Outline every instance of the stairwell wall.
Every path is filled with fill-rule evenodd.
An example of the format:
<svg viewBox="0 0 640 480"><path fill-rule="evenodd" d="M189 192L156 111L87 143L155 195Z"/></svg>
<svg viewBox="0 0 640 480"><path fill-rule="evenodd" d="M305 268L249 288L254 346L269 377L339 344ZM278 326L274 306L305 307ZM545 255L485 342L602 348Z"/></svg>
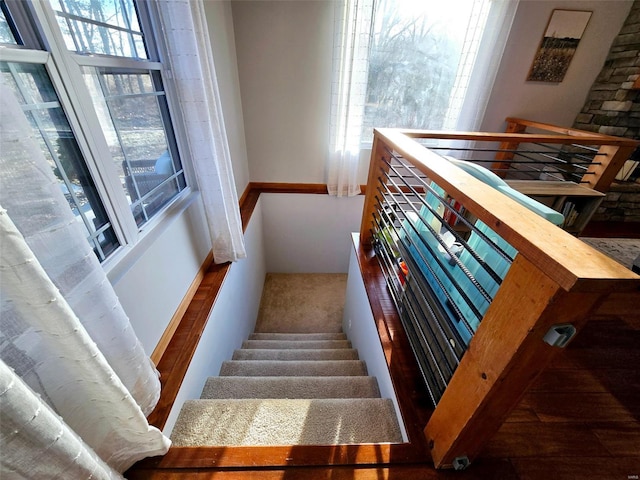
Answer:
<svg viewBox="0 0 640 480"><path fill-rule="evenodd" d="M349 253L351 249L351 232L359 231L364 201L364 196L338 198L320 194L296 194L262 193L261 198L267 271L273 273L347 273L349 264Z"/></svg>
<svg viewBox="0 0 640 480"><path fill-rule="evenodd" d="M403 438L407 441L407 434L382 347L358 262L353 243L350 251L349 268L346 297L343 320L343 329L353 346L358 352L359 358L366 362L368 375L376 377L382 398L390 398L393 402Z"/></svg>
<svg viewBox="0 0 640 480"><path fill-rule="evenodd" d="M265 253L263 241L262 198L257 204L245 233L245 244L247 252L247 258L232 264L225 279L184 379L163 431L169 435L185 400L199 398L206 379L210 376L218 375L222 362L231 358L234 350L240 348L243 342L254 329L258 313L266 271Z"/></svg>

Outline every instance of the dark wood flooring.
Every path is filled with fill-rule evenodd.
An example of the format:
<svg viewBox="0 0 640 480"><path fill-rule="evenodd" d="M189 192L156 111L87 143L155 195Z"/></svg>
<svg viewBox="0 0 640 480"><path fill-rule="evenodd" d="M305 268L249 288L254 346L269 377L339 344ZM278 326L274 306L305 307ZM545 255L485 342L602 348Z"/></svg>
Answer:
<svg viewBox="0 0 640 480"><path fill-rule="evenodd" d="M519 479L629 479L640 474L640 316L637 302L619 297L607 302L566 349L555 358L551 366L540 375L508 420L486 447L482 458L507 458Z"/></svg>

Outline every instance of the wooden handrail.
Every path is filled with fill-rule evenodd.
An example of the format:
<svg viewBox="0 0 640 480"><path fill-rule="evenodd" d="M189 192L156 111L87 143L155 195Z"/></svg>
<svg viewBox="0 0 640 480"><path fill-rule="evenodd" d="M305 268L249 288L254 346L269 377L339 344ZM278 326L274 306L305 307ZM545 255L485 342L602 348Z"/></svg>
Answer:
<svg viewBox="0 0 640 480"><path fill-rule="evenodd" d="M588 146L595 145L600 147L597 156L598 161L590 165L585 176L585 180L590 188L605 193L624 163L638 146L640 142L631 138L618 137L522 119L510 117L506 119L507 125L506 132L502 133L482 132L452 132L406 129L396 130L409 138L452 140L461 140L491 142L500 142L499 150L513 151L520 143L537 143L569 145L576 144ZM508 161L513 159L513 153L497 152L493 167L500 176L504 176ZM526 132L527 128L535 129L535 132Z"/></svg>
<svg viewBox="0 0 640 480"><path fill-rule="evenodd" d="M542 339L553 325L569 323L579 331L590 314L614 292L639 295L640 277L491 187L471 176L437 154L416 142L415 138L466 139L527 142L536 141L541 136L521 133L493 134L461 134L425 132L390 129L375 129L374 140L360 238L364 245L371 244L377 193L375 187L388 169L389 152L395 152L459 202L470 212L518 250L518 254L483 318L462 359L425 429L435 467L452 467L456 458L474 459L487 441L497 430L533 381L560 349L546 344ZM568 130L569 135L553 135L559 142L601 145L604 138L581 137ZM635 144L623 139L615 140L626 149L635 148Z"/></svg>

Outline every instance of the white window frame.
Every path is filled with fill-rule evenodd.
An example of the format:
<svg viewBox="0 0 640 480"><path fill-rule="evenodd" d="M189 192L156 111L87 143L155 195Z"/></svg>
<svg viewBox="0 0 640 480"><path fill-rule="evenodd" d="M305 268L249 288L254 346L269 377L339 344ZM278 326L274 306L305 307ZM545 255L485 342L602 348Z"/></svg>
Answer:
<svg viewBox="0 0 640 480"><path fill-rule="evenodd" d="M0 45L0 60L10 62L40 64L44 65L75 136L76 140L120 246L102 262L103 268L109 272L134 250L139 251L142 239L151 235L158 225L191 203L193 176L184 145L183 124L172 87L170 71L161 62L150 60L139 60L123 57L81 54L68 50L57 21L56 14L47 0L37 0L29 4L29 12L11 9L11 13L21 26L27 25L40 29L38 36L28 32L24 43L40 44L40 36L46 50L37 50L30 46ZM136 223L121 183L91 97L83 77L83 67L104 67L136 69L143 73L159 72L161 78L170 115L177 148L180 156L186 187L181 191L140 227ZM158 51L160 58L164 57L162 47L155 37L154 11L150 7L145 18L138 18L147 42ZM33 21L27 18L30 12L34 17Z"/></svg>

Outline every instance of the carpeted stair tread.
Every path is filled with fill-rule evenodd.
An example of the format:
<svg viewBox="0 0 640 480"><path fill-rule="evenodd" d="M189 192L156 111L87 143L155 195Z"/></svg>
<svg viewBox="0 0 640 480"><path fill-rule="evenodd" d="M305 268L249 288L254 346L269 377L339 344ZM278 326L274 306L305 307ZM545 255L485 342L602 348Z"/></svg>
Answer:
<svg viewBox="0 0 640 480"><path fill-rule="evenodd" d="M249 336L249 340L303 340L347 340L346 333L254 333Z"/></svg>
<svg viewBox="0 0 640 480"><path fill-rule="evenodd" d="M308 349L322 349L326 348L330 349L347 348L351 348L351 343L347 340L272 340L247 340L242 343L242 348L247 349L251 349L255 348L262 349L293 349L297 348Z"/></svg>
<svg viewBox="0 0 640 480"><path fill-rule="evenodd" d="M392 402L388 399L283 399L189 400L184 404L171 435L174 446L309 445L319 445L398 442L402 441Z"/></svg>
<svg viewBox="0 0 640 480"><path fill-rule="evenodd" d="M226 377L209 377L206 382L200 399L250 399L283 399L342 398L379 398L380 394L376 378L368 376L327 376L323 377L313 376L283 377L250 377L230 376Z"/></svg>
<svg viewBox="0 0 640 480"><path fill-rule="evenodd" d="M279 361L269 360L265 361L253 360L234 360L230 361L224 361L221 368L219 376L336 376L346 376L367 375L367 371L365 363L359 360L341 360L299 361L294 362L288 361Z"/></svg>
<svg viewBox="0 0 640 480"><path fill-rule="evenodd" d="M357 360L359 359L357 350L353 349L241 349L235 351L231 360L281 360L285 361L298 360Z"/></svg>

